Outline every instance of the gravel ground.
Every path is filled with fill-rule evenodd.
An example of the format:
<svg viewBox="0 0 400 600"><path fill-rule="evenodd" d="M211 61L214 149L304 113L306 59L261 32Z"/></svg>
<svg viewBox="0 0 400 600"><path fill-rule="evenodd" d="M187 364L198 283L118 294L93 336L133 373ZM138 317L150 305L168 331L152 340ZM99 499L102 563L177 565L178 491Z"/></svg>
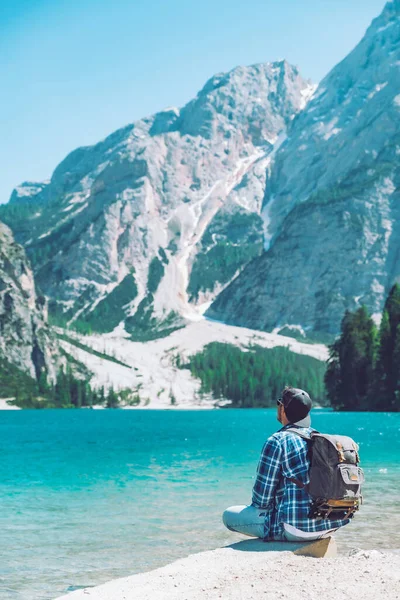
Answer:
<svg viewBox="0 0 400 600"><path fill-rule="evenodd" d="M58 599L65 600L242 600L346 600L353 598L360 600L391 600L400 599L400 554L372 550L354 551L350 556L320 559L296 556L291 551L271 551L268 545L253 539L227 547L192 555L161 568L149 572L111 581L101 586L79 590Z"/></svg>

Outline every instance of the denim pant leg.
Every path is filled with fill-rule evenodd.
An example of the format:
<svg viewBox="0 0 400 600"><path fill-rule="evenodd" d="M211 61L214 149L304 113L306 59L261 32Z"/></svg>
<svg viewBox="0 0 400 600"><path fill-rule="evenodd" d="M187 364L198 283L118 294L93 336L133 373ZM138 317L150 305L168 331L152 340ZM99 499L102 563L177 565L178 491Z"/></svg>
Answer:
<svg viewBox="0 0 400 600"><path fill-rule="evenodd" d="M232 506L225 510L223 514L223 523L229 530L253 537L264 538L264 524L266 512L265 510L251 506L242 505L238 506Z"/></svg>

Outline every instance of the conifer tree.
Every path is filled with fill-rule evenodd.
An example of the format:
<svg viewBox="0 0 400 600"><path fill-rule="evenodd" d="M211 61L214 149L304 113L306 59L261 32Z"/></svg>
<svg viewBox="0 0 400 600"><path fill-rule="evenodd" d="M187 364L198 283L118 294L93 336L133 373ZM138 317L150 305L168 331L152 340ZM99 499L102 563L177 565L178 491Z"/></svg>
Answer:
<svg viewBox="0 0 400 600"><path fill-rule="evenodd" d="M76 397L76 406L77 408L81 408L82 406L82 385L81 381L78 380L76 386L77 386Z"/></svg>
<svg viewBox="0 0 400 600"><path fill-rule="evenodd" d="M71 405L71 397L68 379L68 375L65 373L63 367L59 373L57 378L57 382L55 388L55 397L57 405L62 408Z"/></svg>
<svg viewBox="0 0 400 600"><path fill-rule="evenodd" d="M330 347L330 356L325 377L326 387L333 406L349 410L361 410L367 408L368 394L373 384L376 355L376 344L377 334L375 325L364 305L354 313L347 311L342 321L340 338Z"/></svg>
<svg viewBox="0 0 400 600"><path fill-rule="evenodd" d="M390 325L388 311L384 309L379 331L379 345L377 362L375 371L374 384L370 400L370 406L376 408L380 404L383 408L388 406L390 394L387 379L387 368L391 361L390 338Z"/></svg>
<svg viewBox="0 0 400 600"><path fill-rule="evenodd" d="M38 384L39 393L42 394L46 394L49 390L49 388L47 380L47 375L46 370L42 369L39 377Z"/></svg>
<svg viewBox="0 0 400 600"><path fill-rule="evenodd" d="M115 391L113 387L111 387L108 392L107 399L106 407L109 408L117 408L119 405L119 400L118 395Z"/></svg>
<svg viewBox="0 0 400 600"><path fill-rule="evenodd" d="M399 374L399 356L397 336L400 323L400 285L395 284L392 288L386 301L381 323L379 337L379 352L375 375L375 394L380 403L380 408L384 410L399 410L397 397Z"/></svg>
<svg viewBox="0 0 400 600"><path fill-rule="evenodd" d="M394 351L393 360L394 373L396 374L395 384L394 401L394 410L400 411L400 323L397 327L396 334Z"/></svg>

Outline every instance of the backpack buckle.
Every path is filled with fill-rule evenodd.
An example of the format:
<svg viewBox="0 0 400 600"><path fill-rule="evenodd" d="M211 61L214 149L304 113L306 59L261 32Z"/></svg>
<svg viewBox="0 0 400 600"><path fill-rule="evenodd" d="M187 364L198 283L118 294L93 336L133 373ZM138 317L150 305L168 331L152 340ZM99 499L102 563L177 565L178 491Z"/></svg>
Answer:
<svg viewBox="0 0 400 600"><path fill-rule="evenodd" d="M346 462L345 456L344 455L343 448L342 444L338 441L336 442L336 446L339 456L339 462Z"/></svg>

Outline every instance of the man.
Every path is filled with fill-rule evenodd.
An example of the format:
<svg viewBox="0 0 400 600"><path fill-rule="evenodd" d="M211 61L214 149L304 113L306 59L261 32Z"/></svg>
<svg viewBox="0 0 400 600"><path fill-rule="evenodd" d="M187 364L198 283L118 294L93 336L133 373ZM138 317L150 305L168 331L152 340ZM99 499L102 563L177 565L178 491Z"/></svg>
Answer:
<svg viewBox="0 0 400 600"><path fill-rule="evenodd" d="M280 430L268 438L262 450L252 494L252 504L248 506L236 506L228 508L223 515L223 522L228 529L254 537L270 540L287 541L314 540L327 536L337 529L349 523L350 519L309 519L310 499L306 491L289 479L294 478L302 483L307 484L309 480L308 442L298 435L287 430L291 428L299 428L308 435L313 431L309 414L312 406L311 398L305 391L287 386L277 401L277 419L283 426Z"/></svg>

